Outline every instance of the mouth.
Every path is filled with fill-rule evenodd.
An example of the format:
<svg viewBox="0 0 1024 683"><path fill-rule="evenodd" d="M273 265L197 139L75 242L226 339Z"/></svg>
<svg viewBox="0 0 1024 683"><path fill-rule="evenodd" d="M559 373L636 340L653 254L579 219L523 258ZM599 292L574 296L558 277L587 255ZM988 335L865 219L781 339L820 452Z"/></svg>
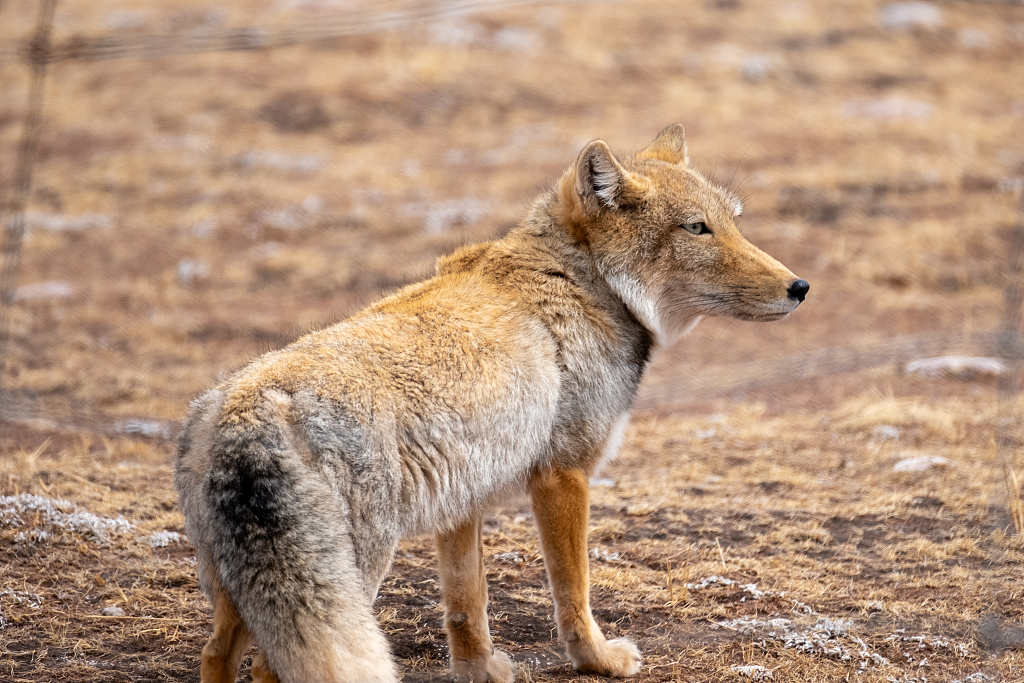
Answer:
<svg viewBox="0 0 1024 683"><path fill-rule="evenodd" d="M732 317L742 320L757 322L770 322L779 320L787 316L799 307L800 302L790 298L782 301L778 301L773 304L763 304L759 306L749 308L732 313Z"/></svg>
<svg viewBox="0 0 1024 683"><path fill-rule="evenodd" d="M718 316L753 322L772 322L786 317L800 306L800 301L792 297L778 298L765 301L752 300L744 296L743 292L726 292L724 293L705 293L694 296L682 296L676 301L670 301L666 308L674 313L674 318L679 319L681 313L688 312L691 318L696 314L713 317ZM670 304L679 302L685 305L676 307Z"/></svg>
<svg viewBox="0 0 1024 683"><path fill-rule="evenodd" d="M750 312L735 312L732 317L743 321L760 322L771 322L779 320L789 315L792 311L775 311L771 312L754 313Z"/></svg>

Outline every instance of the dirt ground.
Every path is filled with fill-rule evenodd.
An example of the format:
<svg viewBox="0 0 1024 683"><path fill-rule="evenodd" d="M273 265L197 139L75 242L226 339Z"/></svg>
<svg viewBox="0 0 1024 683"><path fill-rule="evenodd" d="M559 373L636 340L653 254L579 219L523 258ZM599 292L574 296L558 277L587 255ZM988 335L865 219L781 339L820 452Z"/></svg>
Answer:
<svg viewBox="0 0 1024 683"><path fill-rule="evenodd" d="M1024 478L1024 426L1019 363L998 371L908 373L904 364L918 355L995 355L1024 179L1024 7L1014 2L943 2L912 6L910 27L884 2L626 1L534 3L285 48L51 64L3 382L0 422L0 681L198 681L199 653L210 632L210 608L201 595L171 481L172 434L190 399L256 355L430 273L435 257L461 244L501 235L594 137L628 153L677 120L686 125L692 161L745 198L743 233L812 284L807 302L790 319L767 325L712 319L654 361L619 458L593 480L591 535L594 614L608 634L635 639L645 656L637 681L1008 682L1024 680L1024 548L1019 477ZM486 550L494 641L519 662L518 681L597 680L574 673L560 650L529 506L515 500L487 517ZM271 0L202 4L63 0L57 5L54 40L59 45L104 34L202 36L240 26L324 25L343 12L382 15L444 3ZM432 539L405 540L376 602L406 681L443 680L446 655ZM32 30L37 2L0 1L0 188L11 188L29 70L13 56Z"/></svg>

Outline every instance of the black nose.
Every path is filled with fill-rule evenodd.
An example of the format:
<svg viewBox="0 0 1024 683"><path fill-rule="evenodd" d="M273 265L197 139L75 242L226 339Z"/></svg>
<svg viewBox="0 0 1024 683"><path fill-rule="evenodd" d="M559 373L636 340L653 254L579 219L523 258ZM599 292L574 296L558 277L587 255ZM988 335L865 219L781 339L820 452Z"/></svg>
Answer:
<svg viewBox="0 0 1024 683"><path fill-rule="evenodd" d="M798 301L799 302L803 302L810 287L809 283L801 279L799 279L791 284L787 291L789 297Z"/></svg>

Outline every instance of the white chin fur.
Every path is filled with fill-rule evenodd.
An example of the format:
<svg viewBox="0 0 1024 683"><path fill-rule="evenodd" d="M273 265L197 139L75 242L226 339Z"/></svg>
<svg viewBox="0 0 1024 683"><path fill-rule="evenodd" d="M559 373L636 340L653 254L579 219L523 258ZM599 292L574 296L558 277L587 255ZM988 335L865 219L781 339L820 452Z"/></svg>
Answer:
<svg viewBox="0 0 1024 683"><path fill-rule="evenodd" d="M704 315L696 315L686 320L686 322L675 330L674 336L674 340L687 336L703 319Z"/></svg>
<svg viewBox="0 0 1024 683"><path fill-rule="evenodd" d="M666 347L691 332L704 317L699 315L688 319L678 326L667 324L660 314L657 304L657 298L643 285L632 277L618 274L606 274L605 278L614 292L618 295L633 314L651 334L657 347Z"/></svg>
<svg viewBox="0 0 1024 683"><path fill-rule="evenodd" d="M605 278L611 288L619 297L638 320L651 334L656 345L664 346L670 343L669 339L658 312L654 296L639 282L631 277L615 273L606 273Z"/></svg>

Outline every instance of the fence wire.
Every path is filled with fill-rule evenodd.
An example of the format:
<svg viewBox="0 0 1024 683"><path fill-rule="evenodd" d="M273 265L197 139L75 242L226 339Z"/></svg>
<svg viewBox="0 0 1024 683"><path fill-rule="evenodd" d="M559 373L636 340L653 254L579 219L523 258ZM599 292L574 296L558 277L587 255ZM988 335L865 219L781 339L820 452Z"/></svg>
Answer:
<svg viewBox="0 0 1024 683"><path fill-rule="evenodd" d="M1006 273L1007 283L1004 294L1003 314L997 342L997 352L1007 365L1007 372L1000 377L998 388L999 407L995 435L995 467L997 483L993 488L996 494L990 508L998 513L1000 527L1013 528L1019 533L1024 533L1024 477L1024 472L1017 472L1018 464L1014 458L1015 440L1012 435L1012 427L1019 416L1013 415L1011 407L1013 400L1022 391L1020 373L1024 352L1020 331L1024 303L1024 194L1022 194L1017 223L1012 234Z"/></svg>
<svg viewBox="0 0 1024 683"><path fill-rule="evenodd" d="M70 61L91 62L135 57L149 59L168 56L220 52L257 51L321 42L397 29L421 22L446 20L487 12L541 5L575 2L582 0L456 0L426 3L407 1L365 10L348 11L343 14L322 16L277 28L255 26L128 35L75 36L49 47L42 54L32 45L0 51L0 63L24 60L35 62L42 56L51 63Z"/></svg>
<svg viewBox="0 0 1024 683"><path fill-rule="evenodd" d="M42 111L50 41L56 4L56 0L44 0L41 4L33 37L25 50L31 69L30 89L21 139L17 152L13 195L9 202L10 217L6 223L2 255L0 255L0 402L4 397L4 378L10 343L11 306L18 273L25 230L25 214L32 187L32 174L35 163ZM1 416L7 411L0 411Z"/></svg>

